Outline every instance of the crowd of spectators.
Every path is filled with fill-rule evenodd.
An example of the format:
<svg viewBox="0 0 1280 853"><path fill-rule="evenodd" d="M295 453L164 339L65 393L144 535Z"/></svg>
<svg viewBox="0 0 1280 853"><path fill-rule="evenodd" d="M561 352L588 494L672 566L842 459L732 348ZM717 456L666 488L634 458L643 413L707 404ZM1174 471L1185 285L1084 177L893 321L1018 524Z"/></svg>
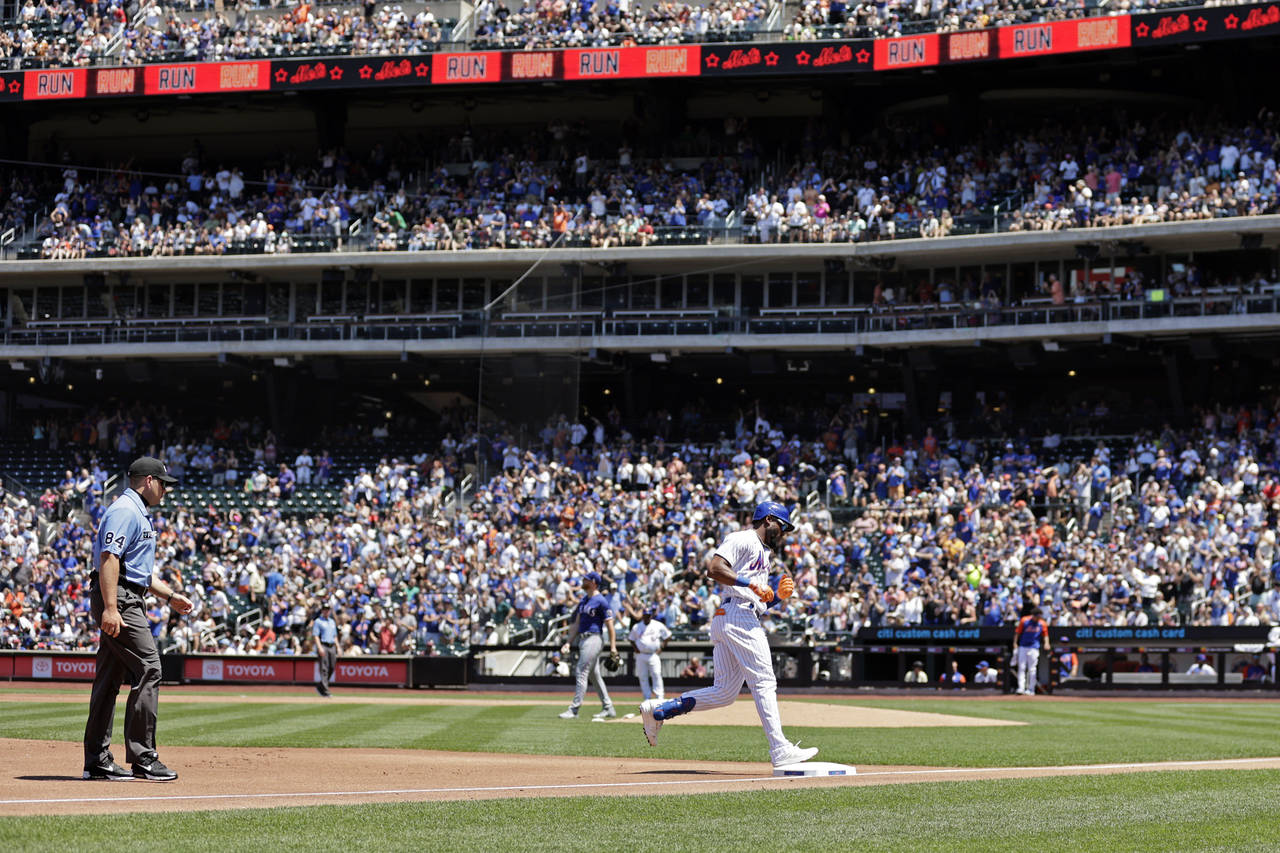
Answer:
<svg viewBox="0 0 1280 853"><path fill-rule="evenodd" d="M718 542L767 497L797 507L798 526L780 551L797 580L798 597L765 618L767 631L820 637L877 625L1004 625L1032 606L1046 609L1051 625L1280 625L1280 559L1275 532L1280 516L1280 408L1270 401L1200 410L1180 430L1167 425L1127 436L1074 441L1052 429L1034 438L1011 427L999 441L962 437L946 419L916 438L875 437L875 413L856 408L743 411L736 424L711 443L682 440L679 419L627 426L615 413L583 424L555 417L521 445L503 428L449 433L420 452L384 459L338 484L338 510L316 515L285 514L269 506L225 509L186 505L177 491L155 518L160 571L197 602L192 618L180 619L156 602L149 615L161 643L186 651L305 653L311 620L324 601L336 605L343 654L424 653L504 641L521 625L544 625L572 610L585 572L601 571L624 626L651 605L675 631L701 637L719 597L706 583L704 565ZM37 539L38 508L9 496L0 515L0 547L6 551L0 647L88 648L95 640L83 591L94 516L53 517L55 534ZM494 471L457 510L448 498L463 464L480 453ZM262 623L228 631L230 616L248 607L261 611ZM801 497L816 490L827 499L817 510L798 510ZM279 470L304 467L290 452Z"/></svg>
<svg viewBox="0 0 1280 853"><path fill-rule="evenodd" d="M427 7L414 10L370 0L350 5L326 5L307 2L229 3L224 6L201 0L180 3L145 0L137 9L122 0L25 0L17 9L15 27L0 34L0 55L28 59L48 67L312 55L402 55L431 52L453 37L452 22L439 22ZM501 0L482 0L475 7L469 40L473 46L510 49L747 40L764 25L774 5L763 0L709 0L705 3L656 2L647 6L625 0L528 0L509 6ZM1198 5L1187 0L1126 0L1098 5L1077 0L900 0L852 3L841 0L804 0L778 36L786 40L889 37L920 32L942 32L1073 18L1136 13L1171 6Z"/></svg>
<svg viewBox="0 0 1280 853"><path fill-rule="evenodd" d="M802 0L783 32L783 39L790 40L885 38L929 32L952 32L1003 26L1122 14L1135 14L1175 6L1208 5L1184 0L1122 0L1116 3L1088 3L1083 0L1006 0L1002 2L984 2L980 0L889 0L885 2L847 2L843 0Z"/></svg>
<svg viewBox="0 0 1280 853"><path fill-rule="evenodd" d="M478 47L520 49L648 44L677 44L686 42L748 40L763 24L771 5L761 0L709 0L704 4L666 2L654 3L648 8L638 3L633 6L628 0L525 0L515 11L499 0L482 0L475 6L473 43Z"/></svg>
<svg viewBox="0 0 1280 853"><path fill-rule="evenodd" d="M638 155L625 143L607 151L582 128L552 120L537 142L522 147L475 139L468 129L449 140L446 157L419 171L402 170L398 163L416 159L409 151L395 159L380 144L359 158L339 148L320 152L314 162L277 161L254 170L212 161L197 148L186 154L176 173L164 175L122 169L85 175L73 167L43 169L50 214L38 230L43 258L291 251L300 235L317 235L325 248L425 251L548 246L644 246L677 233L711 241L733 227L748 242L845 242L910 237L936 238L966 229L1025 231L1112 226L1258 215L1280 210L1280 123L1265 109L1251 120L1235 124L1118 118L1106 124L1054 120L1020 128L993 123L964 144L951 144L902 126L879 129L851 145L811 145L782 169L762 169L748 123L731 118L724 128L734 147L678 160L657 150ZM708 137L690 129L671 144L695 152ZM18 192L23 209L31 207L27 192Z"/></svg>

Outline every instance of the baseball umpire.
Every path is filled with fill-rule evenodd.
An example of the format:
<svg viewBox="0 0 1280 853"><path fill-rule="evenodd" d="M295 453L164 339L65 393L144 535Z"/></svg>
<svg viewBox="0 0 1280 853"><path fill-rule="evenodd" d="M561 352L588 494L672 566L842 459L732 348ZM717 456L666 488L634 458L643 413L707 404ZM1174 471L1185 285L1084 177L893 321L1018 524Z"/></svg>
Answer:
<svg viewBox="0 0 1280 853"><path fill-rule="evenodd" d="M95 675L84 737L84 779L122 780L135 778L152 781L174 781L178 776L157 757L155 739L161 670L158 650L146 616L145 596L149 593L165 600L173 611L184 615L192 610L192 602L153 574L156 546L149 510L162 501L168 486L177 482L158 459L141 456L128 468L129 488L105 511L94 542L91 599L91 612L101 628ZM109 750L117 696L126 675L131 686L127 702L124 731L126 759L132 766L132 773L117 765Z"/></svg>
<svg viewBox="0 0 1280 853"><path fill-rule="evenodd" d="M335 622L331 603L326 601L322 606L320 613L314 620L312 630L315 639L319 679L316 689L321 697L331 698L330 683L335 670L337 657L337 627Z"/></svg>
<svg viewBox="0 0 1280 853"><path fill-rule="evenodd" d="M602 710L593 716L593 721L600 721L617 716L600 671L600 656L603 645L603 631L608 631L611 658L618 657L613 611L605 597L598 592L603 578L594 570L585 575L582 583L584 596L575 609L570 636L562 650L566 653L576 645L578 655L575 668L576 684L574 699L568 709L559 715L561 719L575 719L584 700L589 677L594 677L597 692L602 704Z"/></svg>

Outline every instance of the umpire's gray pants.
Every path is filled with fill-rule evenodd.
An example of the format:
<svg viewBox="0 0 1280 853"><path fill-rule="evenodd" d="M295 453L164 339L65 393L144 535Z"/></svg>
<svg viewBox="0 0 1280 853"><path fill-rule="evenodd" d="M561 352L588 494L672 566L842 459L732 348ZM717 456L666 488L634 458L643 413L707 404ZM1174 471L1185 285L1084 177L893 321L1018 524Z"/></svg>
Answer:
<svg viewBox="0 0 1280 853"><path fill-rule="evenodd" d="M595 633L581 634L577 639L578 657L575 670L576 682L575 693L570 709L576 713L582 704L586 693L588 678L593 675L597 693L604 709L612 709L612 703L603 679L599 659L603 644L601 635Z"/></svg>
<svg viewBox="0 0 1280 853"><path fill-rule="evenodd" d="M122 585L118 588L117 601L123 625L116 638L101 632L96 662L96 669L84 739L85 768L106 764L108 758L116 701L122 684L126 679L131 686L126 706L124 732L126 761L130 763L156 756L155 738L161 670L159 653L146 616L143 598ZM96 583L91 594L91 613L100 626L105 605Z"/></svg>
<svg viewBox="0 0 1280 853"><path fill-rule="evenodd" d="M336 667L337 652L335 644L329 644L317 643L317 655L320 680L317 686L319 692L323 695L330 695L330 683Z"/></svg>

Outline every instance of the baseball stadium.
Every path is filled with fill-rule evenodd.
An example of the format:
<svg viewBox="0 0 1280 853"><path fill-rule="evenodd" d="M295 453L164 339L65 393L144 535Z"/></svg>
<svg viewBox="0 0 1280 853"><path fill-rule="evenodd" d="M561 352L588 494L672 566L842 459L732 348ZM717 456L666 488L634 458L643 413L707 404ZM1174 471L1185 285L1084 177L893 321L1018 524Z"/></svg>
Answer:
<svg viewBox="0 0 1280 853"><path fill-rule="evenodd" d="M0 13L0 757L0 847L6 850L166 849L789 850L1278 850L1280 606L1280 292L1280 9L1271 3L1131 0L575 0L10 0Z"/></svg>

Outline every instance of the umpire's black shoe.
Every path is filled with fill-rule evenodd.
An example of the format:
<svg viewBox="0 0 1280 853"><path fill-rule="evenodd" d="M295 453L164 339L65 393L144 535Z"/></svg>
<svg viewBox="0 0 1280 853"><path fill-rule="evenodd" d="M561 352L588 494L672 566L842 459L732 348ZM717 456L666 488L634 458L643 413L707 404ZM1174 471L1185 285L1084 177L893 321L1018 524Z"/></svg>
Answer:
<svg viewBox="0 0 1280 853"><path fill-rule="evenodd" d="M132 781L135 777L130 771L112 761L109 761L105 764L85 768L82 778L86 780L105 781Z"/></svg>
<svg viewBox="0 0 1280 853"><path fill-rule="evenodd" d="M132 763L133 777L144 780L162 782L173 781L177 779L177 773L166 766L157 758L146 760L141 759Z"/></svg>

